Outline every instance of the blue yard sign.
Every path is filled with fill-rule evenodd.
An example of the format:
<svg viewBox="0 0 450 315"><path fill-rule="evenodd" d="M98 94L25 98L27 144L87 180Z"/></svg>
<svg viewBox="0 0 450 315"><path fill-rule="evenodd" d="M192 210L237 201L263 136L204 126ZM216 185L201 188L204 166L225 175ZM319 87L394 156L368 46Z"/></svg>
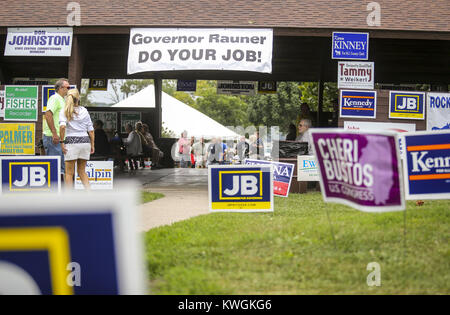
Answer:
<svg viewBox="0 0 450 315"><path fill-rule="evenodd" d="M377 91L372 91L340 90L340 117L351 118L376 118L376 109Z"/></svg>
<svg viewBox="0 0 450 315"><path fill-rule="evenodd" d="M0 157L0 167L1 183L0 192L4 194L8 193L45 192L59 192L61 188L60 173L60 156L28 156L15 156L13 157Z"/></svg>
<svg viewBox="0 0 450 315"><path fill-rule="evenodd" d="M137 219L135 203L136 193L124 187L121 191L111 192L101 192L94 194L81 194L74 192L66 193L62 199L43 194L14 196L4 199L0 206L0 295L20 294L68 295L77 294L145 294L145 278L142 254L142 249L136 228Z"/></svg>
<svg viewBox="0 0 450 315"><path fill-rule="evenodd" d="M404 135L406 150L404 150L404 171L406 190L406 199L412 200L417 199L450 199L450 131L431 131L429 132L422 132L408 133Z"/></svg>
<svg viewBox="0 0 450 315"><path fill-rule="evenodd" d="M210 212L222 211L233 212L273 212L273 176L272 165L231 165L227 166L217 165L210 165L208 171L209 195Z"/></svg>
<svg viewBox="0 0 450 315"><path fill-rule="evenodd" d="M177 91L194 92L196 91L196 80L177 80Z"/></svg>
<svg viewBox="0 0 450 315"><path fill-rule="evenodd" d="M337 32L333 32L332 39L332 59L351 60L368 60L369 33L359 33Z"/></svg>
<svg viewBox="0 0 450 315"><path fill-rule="evenodd" d="M393 91L389 91L389 118L404 119L410 119L425 120L425 92Z"/></svg>

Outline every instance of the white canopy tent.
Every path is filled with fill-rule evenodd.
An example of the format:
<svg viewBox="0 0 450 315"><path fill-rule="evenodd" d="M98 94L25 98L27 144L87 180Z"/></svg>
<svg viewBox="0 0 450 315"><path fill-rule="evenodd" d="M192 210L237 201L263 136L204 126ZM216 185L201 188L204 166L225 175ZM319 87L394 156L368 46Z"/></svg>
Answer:
<svg viewBox="0 0 450 315"><path fill-rule="evenodd" d="M162 120L164 127L174 132L178 138L183 131L187 130L188 136L211 138L214 137L231 138L236 138L240 136L228 128L224 126L202 113L188 105L180 101L164 92L162 92ZM130 107L137 108L142 107L151 108L155 108L155 90L153 85L151 85L111 107Z"/></svg>

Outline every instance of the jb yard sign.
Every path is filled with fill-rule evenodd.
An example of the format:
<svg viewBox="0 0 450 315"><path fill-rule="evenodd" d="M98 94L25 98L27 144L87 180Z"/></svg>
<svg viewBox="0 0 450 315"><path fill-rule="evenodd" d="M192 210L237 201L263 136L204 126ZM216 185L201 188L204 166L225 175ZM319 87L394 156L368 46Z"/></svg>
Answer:
<svg viewBox="0 0 450 315"><path fill-rule="evenodd" d="M233 166L211 165L208 170L209 196L210 212L273 212L273 165L239 165Z"/></svg>
<svg viewBox="0 0 450 315"><path fill-rule="evenodd" d="M142 245L136 231L137 216L135 187L124 187L114 192L98 192L94 195L69 192L62 198L55 198L49 195L25 195L4 197L0 206L0 295L20 294L66 295L79 294L146 294L145 278L142 254Z"/></svg>

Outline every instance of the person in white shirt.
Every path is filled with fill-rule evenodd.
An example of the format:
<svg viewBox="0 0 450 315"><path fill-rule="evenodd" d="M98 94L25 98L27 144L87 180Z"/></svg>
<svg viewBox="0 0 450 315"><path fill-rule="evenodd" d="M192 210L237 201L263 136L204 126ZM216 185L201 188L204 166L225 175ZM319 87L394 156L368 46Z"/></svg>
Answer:
<svg viewBox="0 0 450 315"><path fill-rule="evenodd" d="M65 160L65 183L67 188L73 188L73 179L76 163L78 174L86 190L90 188L88 176L85 171L86 164L90 157L95 151L94 142L94 128L89 114L86 108L79 105L80 95L77 89L68 90L65 108L60 113L59 121L60 127L60 138L65 140L60 141Z"/></svg>
<svg viewBox="0 0 450 315"><path fill-rule="evenodd" d="M309 128L311 127L311 120L307 119L303 119L299 121L298 127L299 135L297 136L296 141L301 142L307 142L308 144L308 154L312 155L312 148L310 138Z"/></svg>

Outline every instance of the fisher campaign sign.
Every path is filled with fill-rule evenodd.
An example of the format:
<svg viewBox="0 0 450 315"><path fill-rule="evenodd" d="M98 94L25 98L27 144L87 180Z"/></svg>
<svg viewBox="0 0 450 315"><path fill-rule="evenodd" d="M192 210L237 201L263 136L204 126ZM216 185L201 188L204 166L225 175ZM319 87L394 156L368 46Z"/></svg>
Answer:
<svg viewBox="0 0 450 315"><path fill-rule="evenodd" d="M446 130L450 130L450 93L437 93L431 92L427 94L427 131Z"/></svg>
<svg viewBox="0 0 450 315"><path fill-rule="evenodd" d="M364 60L368 59L369 33L359 33L337 32L333 32L332 37L332 59Z"/></svg>
<svg viewBox="0 0 450 315"><path fill-rule="evenodd" d="M209 191L208 189L210 212L273 212L273 165L210 165L208 168L208 179Z"/></svg>
<svg viewBox="0 0 450 315"><path fill-rule="evenodd" d="M152 71L191 70L226 70L249 71L268 73L272 72L273 29L229 29L219 28L215 29L193 28L131 28L130 35L128 65L128 74Z"/></svg>
<svg viewBox="0 0 450 315"><path fill-rule="evenodd" d="M244 159L244 165L273 165L273 187L274 195L281 197L288 197L289 192L294 170L295 164L277 162L273 161L268 161L252 159Z"/></svg>
<svg viewBox="0 0 450 315"><path fill-rule="evenodd" d="M405 210L400 159L396 134L381 132L352 132L339 129L311 129L311 136L315 155L319 164L320 184L323 197L325 202L335 202L344 204L365 212L379 212Z"/></svg>
<svg viewBox="0 0 450 315"><path fill-rule="evenodd" d="M54 28L8 28L5 50L4 56L47 56L70 57L71 53L73 33L73 29L70 27L58 27Z"/></svg>
<svg viewBox="0 0 450 315"><path fill-rule="evenodd" d="M374 62L338 62L338 89L374 89Z"/></svg>
<svg viewBox="0 0 450 315"><path fill-rule="evenodd" d="M444 131L425 131L412 133L408 133L404 135L406 146L404 161L404 170L406 199L450 199L450 130Z"/></svg>
<svg viewBox="0 0 450 315"><path fill-rule="evenodd" d="M5 113L4 120L29 121L38 121L38 86L15 86L5 86Z"/></svg>
<svg viewBox="0 0 450 315"><path fill-rule="evenodd" d="M425 120L425 93L423 92L394 91L390 91L389 96L389 118L404 119L410 119Z"/></svg>
<svg viewBox="0 0 450 315"><path fill-rule="evenodd" d="M376 119L376 113L377 91L369 91L347 90L340 90L340 117L349 118L367 118Z"/></svg>

